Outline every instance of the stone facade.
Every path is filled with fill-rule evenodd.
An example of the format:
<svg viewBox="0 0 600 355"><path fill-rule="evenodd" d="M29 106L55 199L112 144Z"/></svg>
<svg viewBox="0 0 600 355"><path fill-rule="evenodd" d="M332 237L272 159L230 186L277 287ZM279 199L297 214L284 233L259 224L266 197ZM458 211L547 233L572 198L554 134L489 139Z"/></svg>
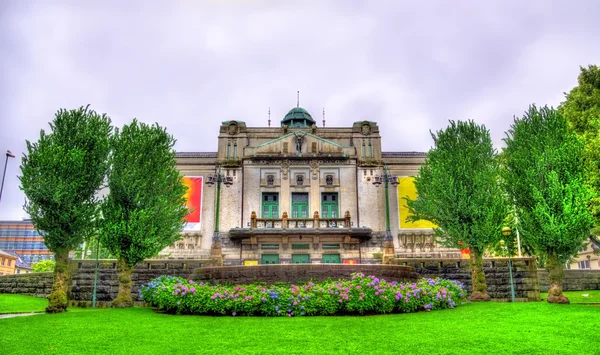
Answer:
<svg viewBox="0 0 600 355"><path fill-rule="evenodd" d="M411 258L409 259L393 259L391 264L409 266L414 267L419 274L423 277L439 277L462 282L466 287L470 292L472 282L468 259L436 259L432 258L422 259ZM535 258L512 258L513 274L513 279L515 291L515 299L518 301L540 301L540 283L538 279L538 273L535 262ZM489 295L494 299L501 300L511 300L510 287L510 281L508 265L508 259L502 258L495 258L493 259L484 259L483 263Z"/></svg>
<svg viewBox="0 0 600 355"><path fill-rule="evenodd" d="M276 263L344 263L371 262L381 252L386 231L386 190L389 201L389 218L390 230L397 256L406 257L453 257L459 255L459 250L442 248L433 242L431 228L401 228L400 204L405 203L395 187L391 184L374 184L386 169L390 174L400 177L416 176L426 156L422 152L382 152L380 131L377 123L370 121L354 122L350 127L316 127L314 119L304 109L296 107L287 114L279 127L248 127L243 121L224 121L220 127L216 152L178 152L177 164L183 176L202 177L201 210L201 221L194 231L184 231L181 241L165 249L159 257L178 258L221 256L225 265L238 265L271 262L263 258L264 254L277 255ZM350 215L350 226L342 226L342 217ZM319 229L314 233L299 233L300 229ZM310 253L299 249L301 244L309 244ZM251 225L253 212L258 220L256 226ZM274 229L277 233L264 233L265 229ZM290 222L283 227L284 215ZM327 233L333 227L337 229L337 233ZM315 217L321 222L313 224Z"/></svg>

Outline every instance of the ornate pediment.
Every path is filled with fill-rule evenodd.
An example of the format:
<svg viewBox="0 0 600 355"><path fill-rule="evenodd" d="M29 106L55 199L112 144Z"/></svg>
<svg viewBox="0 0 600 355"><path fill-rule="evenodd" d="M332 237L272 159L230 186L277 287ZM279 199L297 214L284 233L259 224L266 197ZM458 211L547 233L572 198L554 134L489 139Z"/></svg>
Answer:
<svg viewBox="0 0 600 355"><path fill-rule="evenodd" d="M297 130L287 133L275 139L263 143L256 147L253 147L253 155L259 156L276 155L283 155L296 156L301 155L306 157L328 155L330 154L335 155L345 154L349 147L345 147L337 143L320 137L314 134L301 130Z"/></svg>

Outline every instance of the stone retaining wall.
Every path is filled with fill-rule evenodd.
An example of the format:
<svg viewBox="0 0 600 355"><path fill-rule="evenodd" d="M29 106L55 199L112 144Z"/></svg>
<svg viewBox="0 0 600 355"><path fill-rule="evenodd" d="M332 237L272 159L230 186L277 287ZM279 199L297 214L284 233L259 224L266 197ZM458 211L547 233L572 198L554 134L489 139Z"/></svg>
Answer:
<svg viewBox="0 0 600 355"><path fill-rule="evenodd" d="M594 290L600 290L600 270L564 270L563 289L565 291ZM538 269L538 273L540 288L540 292L547 292L549 288L548 272L544 269Z"/></svg>
<svg viewBox="0 0 600 355"><path fill-rule="evenodd" d="M440 277L462 281L470 291L471 279L468 259L412 259L392 259L393 265L310 264L306 265L276 265L240 266L220 268L210 266L215 264L209 260L147 260L137 266L133 274L132 296L137 302L139 287L154 278L163 275L181 276L214 282L242 283L258 281L270 282L283 281L296 282L309 279L317 280L343 278L348 277L352 272L359 271L393 281L413 280L416 276L411 268L399 268L399 266L408 266L414 268L422 277ZM52 273L35 273L31 274L0 276L0 293L15 293L45 297L51 291ZM513 258L513 273L515 284L515 295L518 300L539 300L540 284L534 258ZM70 296L72 305L85 306L91 303L93 291L95 260L73 260L71 264L72 280ZM484 271L486 275L489 293L494 299L510 300L510 287L508 273L507 259L484 259ZM99 265L97 295L99 306L106 305L117 296L118 288L116 260L101 260ZM567 277L567 290L578 284L585 289L598 289L598 276L585 283L581 281L569 283L571 279ZM577 274L577 270L566 270L566 274Z"/></svg>
<svg viewBox="0 0 600 355"><path fill-rule="evenodd" d="M38 297L47 297L51 291L53 282L53 274L50 272L44 272L42 273L33 273L25 274L5 275L0 277L0 293L20 294Z"/></svg>
<svg viewBox="0 0 600 355"><path fill-rule="evenodd" d="M470 292L472 283L469 265L470 263L469 259L422 259L408 258L406 259L392 259L392 264L411 266L423 277L439 277L462 282L466 287ZM518 301L540 301L540 287L538 279L536 264L534 258L511 258L515 293L515 299ZM483 263L489 295L494 299L499 300L511 300L508 263L508 259L504 258L495 258L493 259L484 259Z"/></svg>
<svg viewBox="0 0 600 355"><path fill-rule="evenodd" d="M217 267L209 267L197 269L192 277L196 281L226 284L246 284L256 282L265 282L269 284L276 282L284 282L295 283L309 281L321 281L349 278L353 272L361 272L367 275L372 275L390 281L414 281L421 277L413 267L394 265L320 264L278 264L274 265L239 266Z"/></svg>
<svg viewBox="0 0 600 355"><path fill-rule="evenodd" d="M138 292L140 286L161 275L173 276L190 277L195 269L203 267L207 265L213 265L213 262L209 260L146 260L136 266L132 276L132 296L134 301L139 301ZM92 301L94 280L95 264L95 260L73 260L70 265L72 272L70 300L72 305L83 306L87 306ZM118 273L116 260L101 260L99 264L98 273L98 279L96 299L102 306L106 305L116 297L118 292Z"/></svg>

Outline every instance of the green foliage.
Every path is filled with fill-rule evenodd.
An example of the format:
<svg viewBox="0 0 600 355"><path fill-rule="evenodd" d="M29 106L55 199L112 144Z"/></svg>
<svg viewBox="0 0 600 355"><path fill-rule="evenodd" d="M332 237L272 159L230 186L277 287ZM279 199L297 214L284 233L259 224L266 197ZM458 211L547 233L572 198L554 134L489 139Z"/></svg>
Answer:
<svg viewBox="0 0 600 355"><path fill-rule="evenodd" d="M586 176L586 181L591 187L595 194L588 202L588 207L595 219L595 227L593 233L600 236L600 68L595 65L591 65L586 68L581 67L581 71L578 80L578 85L569 92L566 96L566 101L562 103L559 109L561 113L566 119L570 127L585 141L584 158L584 164Z"/></svg>
<svg viewBox="0 0 600 355"><path fill-rule="evenodd" d="M73 250L81 244L85 236L92 233L98 209L96 197L108 167L107 160L110 148L109 139L112 130L111 121L107 116L82 107L75 110L59 110L50 124L51 134L41 130L39 140L34 143L27 141L27 153L22 159L21 172L21 187L27 198L24 208L39 232L43 233L45 245L53 252L60 250Z"/></svg>
<svg viewBox="0 0 600 355"><path fill-rule="evenodd" d="M538 252L550 256L556 257L557 262L563 263L576 253L583 240L588 237L592 221L592 217L586 207L586 203L592 195L583 183L583 141L568 129L567 123L560 113L552 108L531 106L522 118L515 120L505 139L503 179L506 191L515 204L519 218L519 228L523 241L534 246Z"/></svg>
<svg viewBox="0 0 600 355"><path fill-rule="evenodd" d="M52 260L43 260L38 262L31 265L33 269L34 272L50 272L54 271L55 266L55 262Z"/></svg>
<svg viewBox="0 0 600 355"><path fill-rule="evenodd" d="M559 109L564 118L569 122L569 125L577 134L582 135L590 133L593 135L597 135L600 124L600 68L595 65L589 65L588 68L580 67L580 73L578 77L578 85L571 90L566 96L566 101L562 103Z"/></svg>
<svg viewBox="0 0 600 355"><path fill-rule="evenodd" d="M353 273L351 280L340 280L317 283L310 282L302 286L292 285L278 286L272 285L268 287L260 284L242 285L235 286L200 284L178 277L162 276L141 287L140 296L147 303L167 312L180 314L243 315L287 316L302 316L348 314L405 313L421 310L429 311L437 309L452 308L463 303L466 299L466 293L461 283L442 279L422 279L412 284L389 283L373 276L366 276L360 273Z"/></svg>
<svg viewBox="0 0 600 355"><path fill-rule="evenodd" d="M108 178L109 194L102 203L102 225L99 236L101 242L111 253L131 267L145 259L156 255L165 247L180 239L180 232L183 226L183 219L188 212L184 196L186 189L182 182L182 178L175 166L175 154L172 148L176 140L157 124L150 126L135 120L130 124L125 126L120 130L116 129L112 142L112 153Z"/></svg>
<svg viewBox="0 0 600 355"><path fill-rule="evenodd" d="M501 239L501 230L508 212L508 207L499 184L499 164L495 154L489 132L484 125L480 126L472 121L450 121L450 125L445 129L433 134L434 146L429 152L426 160L415 180L418 198L414 200L407 199L408 208L413 215L409 219L413 221L420 220L428 220L440 227L435 230L438 243L449 247L460 248L469 247L482 253L488 245Z"/></svg>

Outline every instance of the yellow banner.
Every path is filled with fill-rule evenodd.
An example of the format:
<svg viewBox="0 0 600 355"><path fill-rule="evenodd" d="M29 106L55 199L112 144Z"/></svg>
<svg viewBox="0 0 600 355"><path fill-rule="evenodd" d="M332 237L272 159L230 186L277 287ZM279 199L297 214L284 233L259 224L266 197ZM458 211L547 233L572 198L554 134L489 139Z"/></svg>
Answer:
<svg viewBox="0 0 600 355"><path fill-rule="evenodd" d="M405 198L407 197L413 200L417 198L417 192L414 183L414 177L399 177L397 189L398 197L399 225L399 229L430 228L436 228L437 226L429 221L423 220L412 222L406 220L407 217L412 215L408 209Z"/></svg>

